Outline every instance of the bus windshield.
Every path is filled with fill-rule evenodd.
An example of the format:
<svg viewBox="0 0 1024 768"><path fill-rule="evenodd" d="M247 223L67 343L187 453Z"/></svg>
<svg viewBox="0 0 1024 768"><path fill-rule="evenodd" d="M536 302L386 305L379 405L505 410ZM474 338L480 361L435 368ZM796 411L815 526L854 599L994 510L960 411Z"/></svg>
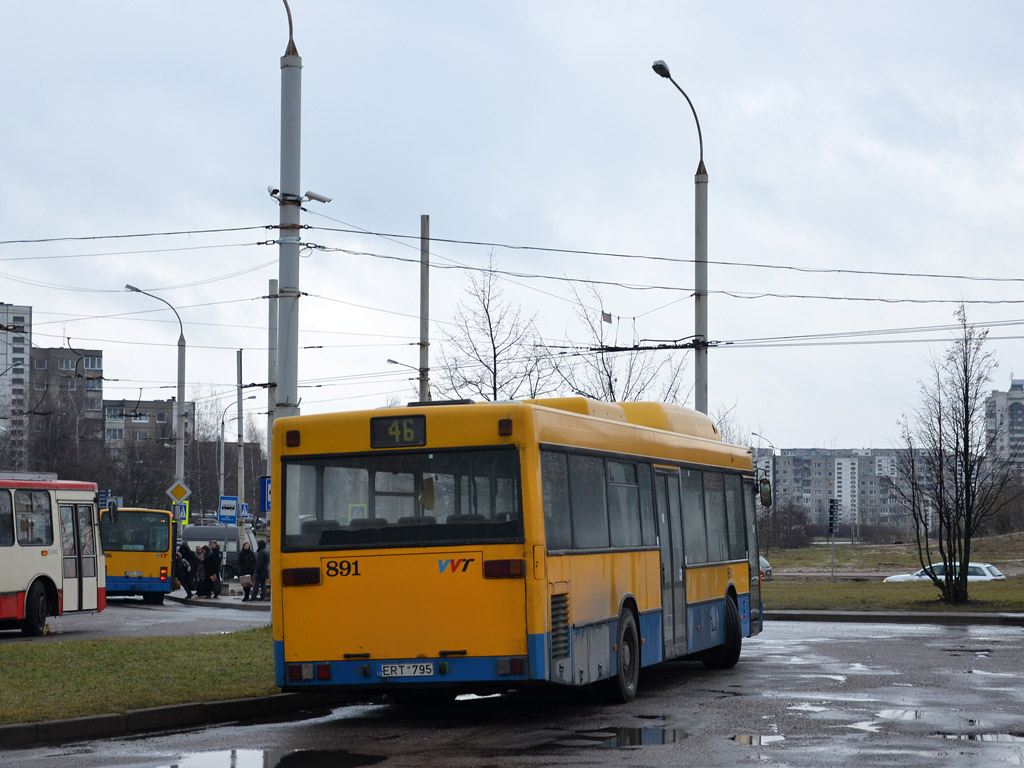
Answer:
<svg viewBox="0 0 1024 768"><path fill-rule="evenodd" d="M119 510L116 523L110 523L105 513L101 522L101 533L104 551L128 551L167 552L170 545L170 516L166 513L142 511Z"/></svg>
<svg viewBox="0 0 1024 768"><path fill-rule="evenodd" d="M291 551L386 546L414 546L455 543L491 543L523 540L518 457L515 447L510 447L348 455L327 457L284 459L283 490L284 526L282 550Z"/></svg>

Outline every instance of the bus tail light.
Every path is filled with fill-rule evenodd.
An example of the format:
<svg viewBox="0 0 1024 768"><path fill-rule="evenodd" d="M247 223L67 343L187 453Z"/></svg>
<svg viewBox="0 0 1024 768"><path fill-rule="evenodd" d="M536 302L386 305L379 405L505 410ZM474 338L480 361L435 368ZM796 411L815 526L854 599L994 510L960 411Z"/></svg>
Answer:
<svg viewBox="0 0 1024 768"><path fill-rule="evenodd" d="M485 578L525 578L525 561L522 559L501 559L497 560L488 560L483 563L483 574Z"/></svg>
<svg viewBox="0 0 1024 768"><path fill-rule="evenodd" d="M521 675L526 673L526 662L525 658L519 657L517 658L504 658L498 659L496 663L497 667L497 673L499 676L512 675Z"/></svg>
<svg viewBox="0 0 1024 768"><path fill-rule="evenodd" d="M165 565L160 568L160 580L165 583L168 579L168 569Z"/></svg>
<svg viewBox="0 0 1024 768"><path fill-rule="evenodd" d="M499 436L511 436L513 433L513 419L500 419L498 422L498 432Z"/></svg>
<svg viewBox="0 0 1024 768"><path fill-rule="evenodd" d="M315 680L324 681L329 681L331 678L331 665L327 662L310 663L287 664L287 675L289 682L311 681Z"/></svg>
<svg viewBox="0 0 1024 768"><path fill-rule="evenodd" d="M296 568L285 568L282 572L282 584L289 586L312 585L319 585L321 582L321 572L319 567L300 567Z"/></svg>
<svg viewBox="0 0 1024 768"><path fill-rule="evenodd" d="M288 430L286 433L286 447L298 447L300 444L300 430Z"/></svg>

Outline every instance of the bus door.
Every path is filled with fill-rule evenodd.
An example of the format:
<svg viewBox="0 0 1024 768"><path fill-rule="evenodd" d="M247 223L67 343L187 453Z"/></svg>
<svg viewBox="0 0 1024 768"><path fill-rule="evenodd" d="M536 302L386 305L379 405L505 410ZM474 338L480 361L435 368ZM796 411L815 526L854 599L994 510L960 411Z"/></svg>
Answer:
<svg viewBox="0 0 1024 768"><path fill-rule="evenodd" d="M749 566L750 598L750 635L760 633L762 627L760 570L760 564L756 517L755 490L753 482L747 481L744 485L743 491L745 522L747 533L747 550Z"/></svg>
<svg viewBox="0 0 1024 768"><path fill-rule="evenodd" d="M98 606L98 582L96 548L93 523L93 510L91 505L63 503L59 505L61 541L63 586L62 611L96 610Z"/></svg>
<svg viewBox="0 0 1024 768"><path fill-rule="evenodd" d="M661 562L663 620L663 640L666 658L684 655L687 651L686 630L685 569L680 498L679 471L656 467L655 477L657 513Z"/></svg>

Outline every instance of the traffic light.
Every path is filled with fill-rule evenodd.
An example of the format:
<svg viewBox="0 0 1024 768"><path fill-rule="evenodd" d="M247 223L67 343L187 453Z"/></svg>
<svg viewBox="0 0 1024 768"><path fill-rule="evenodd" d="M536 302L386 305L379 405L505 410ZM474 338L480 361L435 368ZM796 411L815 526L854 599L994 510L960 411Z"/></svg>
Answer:
<svg viewBox="0 0 1024 768"><path fill-rule="evenodd" d="M835 534L838 529L838 521L837 517L838 509L838 500L832 497L829 501L828 532L831 534Z"/></svg>

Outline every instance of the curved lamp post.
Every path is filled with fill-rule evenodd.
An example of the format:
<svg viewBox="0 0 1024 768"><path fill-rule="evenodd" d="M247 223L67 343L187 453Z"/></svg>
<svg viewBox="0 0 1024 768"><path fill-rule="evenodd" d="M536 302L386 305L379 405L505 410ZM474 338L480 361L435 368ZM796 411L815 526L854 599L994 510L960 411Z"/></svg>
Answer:
<svg viewBox="0 0 1024 768"><path fill-rule="evenodd" d="M699 160L695 177L696 194L695 199L695 329L694 338L695 372L695 406L698 411L708 414L707 311L708 292L707 281L707 203L708 175L704 164L702 134L696 111L689 97L672 77L668 65L659 59L652 66L654 72L670 81L686 100L690 107L696 123L699 143Z"/></svg>
<svg viewBox="0 0 1024 768"><path fill-rule="evenodd" d="M232 401L224 408L220 422L219 468L218 479L219 497L223 497L225 489L224 485L225 473L225 425L226 413L228 409L239 405L238 401ZM242 400L252 400L256 399L256 395L247 396Z"/></svg>
<svg viewBox="0 0 1024 768"><path fill-rule="evenodd" d="M164 298L140 289L130 284L125 284L125 290L146 295L166 304L173 312L179 324L177 376L177 394L174 412L175 434L175 483L184 485L184 443L186 410L185 405L185 369L186 345L181 318L174 306Z"/></svg>

